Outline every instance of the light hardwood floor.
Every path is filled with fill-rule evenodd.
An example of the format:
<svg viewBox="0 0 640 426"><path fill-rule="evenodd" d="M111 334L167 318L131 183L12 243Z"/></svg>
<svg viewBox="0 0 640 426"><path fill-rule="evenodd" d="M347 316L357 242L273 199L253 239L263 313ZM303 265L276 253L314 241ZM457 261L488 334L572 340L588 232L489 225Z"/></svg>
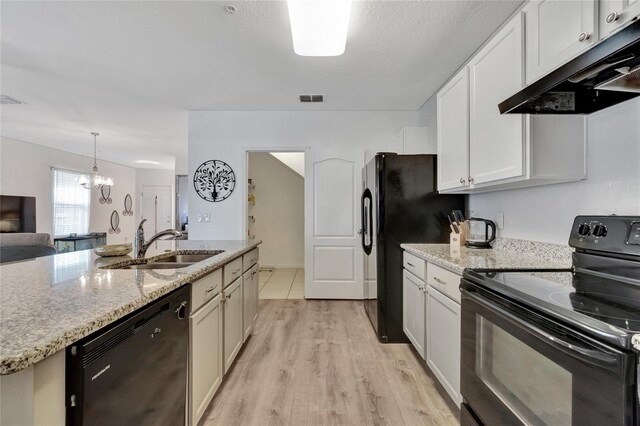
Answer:
<svg viewBox="0 0 640 426"><path fill-rule="evenodd" d="M453 412L438 392L432 380L408 345L378 343L361 302L350 301L261 300L255 330L211 404L202 423L208 426L218 425L458 425L458 415Z"/></svg>

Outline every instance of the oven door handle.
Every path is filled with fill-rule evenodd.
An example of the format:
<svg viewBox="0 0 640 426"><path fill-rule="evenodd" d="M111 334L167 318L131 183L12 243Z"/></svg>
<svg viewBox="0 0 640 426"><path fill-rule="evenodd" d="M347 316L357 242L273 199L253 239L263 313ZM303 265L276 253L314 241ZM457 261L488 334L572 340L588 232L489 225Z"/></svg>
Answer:
<svg viewBox="0 0 640 426"><path fill-rule="evenodd" d="M462 296L470 299L477 304L495 312L509 321L537 337L553 347L572 357L593 365L615 371L619 371L620 363L620 355L614 352L608 351L604 348L593 349L565 341L559 336L552 331L543 329L544 325L539 323L535 326L515 315L509 312L499 305L492 303L465 289L461 288ZM579 340L576 335L574 339Z"/></svg>

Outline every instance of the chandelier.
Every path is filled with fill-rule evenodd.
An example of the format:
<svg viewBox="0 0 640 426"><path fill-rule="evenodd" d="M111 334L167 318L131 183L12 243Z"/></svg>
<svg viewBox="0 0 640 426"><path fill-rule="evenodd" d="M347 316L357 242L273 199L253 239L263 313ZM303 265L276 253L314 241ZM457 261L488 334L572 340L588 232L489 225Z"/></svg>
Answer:
<svg viewBox="0 0 640 426"><path fill-rule="evenodd" d="M94 158L93 173L90 179L85 176L81 176L80 180L80 184L83 188L87 189L96 188L100 188L103 186L113 186L113 179L109 177L102 176L98 174L97 159L97 143L96 139L99 133L92 132L91 134L94 136Z"/></svg>

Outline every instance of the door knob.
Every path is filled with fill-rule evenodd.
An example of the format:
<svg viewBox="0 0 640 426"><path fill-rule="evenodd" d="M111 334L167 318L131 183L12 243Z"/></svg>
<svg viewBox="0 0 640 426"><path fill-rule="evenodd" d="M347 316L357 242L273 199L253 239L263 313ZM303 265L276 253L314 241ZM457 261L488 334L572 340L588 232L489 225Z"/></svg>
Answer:
<svg viewBox="0 0 640 426"><path fill-rule="evenodd" d="M363 231L362 229L358 229L357 233L360 235L364 232Z"/></svg>
<svg viewBox="0 0 640 426"><path fill-rule="evenodd" d="M610 24L618 20L619 18L619 17L618 13L614 11L614 12L609 13L606 17L605 20L607 24Z"/></svg>
<svg viewBox="0 0 640 426"><path fill-rule="evenodd" d="M583 42L589 39L590 38L590 34L586 32L581 32L578 38L579 43L580 42Z"/></svg>

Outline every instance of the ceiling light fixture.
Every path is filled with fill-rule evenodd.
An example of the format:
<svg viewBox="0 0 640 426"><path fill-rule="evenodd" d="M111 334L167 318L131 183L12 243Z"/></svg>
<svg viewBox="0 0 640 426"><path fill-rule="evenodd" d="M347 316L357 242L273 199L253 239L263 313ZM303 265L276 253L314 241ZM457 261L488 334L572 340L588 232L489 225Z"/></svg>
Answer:
<svg viewBox="0 0 640 426"><path fill-rule="evenodd" d="M136 160L135 162L139 164L145 164L154 165L158 165L159 163L157 161L145 160Z"/></svg>
<svg viewBox="0 0 640 426"><path fill-rule="evenodd" d="M351 0L287 0L294 49L295 53L302 56L338 56L343 54L345 50L351 6Z"/></svg>
<svg viewBox="0 0 640 426"><path fill-rule="evenodd" d="M91 134L94 136L94 158L93 173L90 179L83 175L80 179L80 184L83 188L87 189L96 188L100 188L103 186L113 186L113 179L109 177L105 177L98 174L97 159L97 141L96 139L99 133L92 132Z"/></svg>

